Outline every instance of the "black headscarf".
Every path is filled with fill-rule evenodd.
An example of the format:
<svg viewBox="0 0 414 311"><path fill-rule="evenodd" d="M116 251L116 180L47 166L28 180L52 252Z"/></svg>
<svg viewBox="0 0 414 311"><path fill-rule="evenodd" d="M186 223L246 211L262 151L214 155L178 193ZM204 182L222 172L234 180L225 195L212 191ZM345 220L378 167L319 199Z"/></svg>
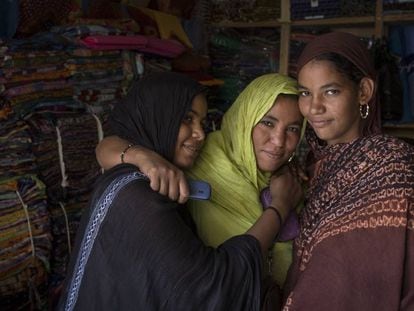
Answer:
<svg viewBox="0 0 414 311"><path fill-rule="evenodd" d="M170 72L163 72L161 73L156 73L143 77L141 80L134 82L124 100L115 107L110 118L110 123L114 134L130 142L147 148L156 152L164 157L169 161L173 160L176 141L181 122L188 111L191 110L193 100L195 96L205 91L205 88L196 81L186 75Z"/></svg>

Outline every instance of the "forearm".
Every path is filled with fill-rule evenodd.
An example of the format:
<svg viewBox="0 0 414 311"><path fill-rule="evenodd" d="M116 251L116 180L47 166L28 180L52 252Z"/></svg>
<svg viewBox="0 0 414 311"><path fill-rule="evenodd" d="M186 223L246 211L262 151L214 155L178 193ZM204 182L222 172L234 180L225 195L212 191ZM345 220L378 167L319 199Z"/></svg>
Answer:
<svg viewBox="0 0 414 311"><path fill-rule="evenodd" d="M96 146L95 151L97 160L101 167L106 170L121 163L120 155L124 149L128 146L128 142L116 136L107 136Z"/></svg>
<svg viewBox="0 0 414 311"><path fill-rule="evenodd" d="M189 190L185 174L173 164L154 151L138 145L127 147L131 143L116 136L110 136L103 139L96 148L96 156L99 164L106 170L111 168L123 162L135 165L143 173L150 179L150 185L153 190L158 192L163 195L167 195L172 200L180 203L184 203L188 200Z"/></svg>
<svg viewBox="0 0 414 311"><path fill-rule="evenodd" d="M282 221L277 213L273 210L269 209L265 209L262 214L255 223L246 233L255 237L259 241L263 255L264 257L270 247L273 243L276 236L281 228L280 228Z"/></svg>

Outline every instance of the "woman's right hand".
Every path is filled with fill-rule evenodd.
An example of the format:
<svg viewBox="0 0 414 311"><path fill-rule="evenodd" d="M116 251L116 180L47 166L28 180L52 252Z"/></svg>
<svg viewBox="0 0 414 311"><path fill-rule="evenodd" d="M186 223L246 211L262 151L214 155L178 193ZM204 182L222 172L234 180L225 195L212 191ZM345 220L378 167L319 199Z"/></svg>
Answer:
<svg viewBox="0 0 414 311"><path fill-rule="evenodd" d="M265 208L263 214L259 217L255 223L246 233L251 235L257 238L260 244L262 250L263 256L265 256L269 248L274 242L275 237L282 228L281 226L286 219L291 209L295 208L300 201L303 195L303 191L297 175L287 165L280 169L271 177L270 190L272 198L271 205L274 208ZM277 209L278 213L273 210ZM279 213L282 218L280 220Z"/></svg>
<svg viewBox="0 0 414 311"><path fill-rule="evenodd" d="M271 195L272 199L271 206L272 206L278 209L282 216L282 222L285 221L291 209L295 208L300 201L303 197L303 190L301 182L301 178L299 178L296 172L291 169L287 164L281 168L271 177L270 188Z"/></svg>
<svg viewBox="0 0 414 311"><path fill-rule="evenodd" d="M181 170L155 152L140 146L131 146L124 155L124 163L132 164L138 167L150 180L150 185L153 190L169 197L170 199L179 203L184 203L188 200L189 192L189 187L184 174ZM116 165L121 164L121 160L120 155L125 149L128 146L129 142L116 136L107 136L96 146L96 156L99 163L106 170Z"/></svg>

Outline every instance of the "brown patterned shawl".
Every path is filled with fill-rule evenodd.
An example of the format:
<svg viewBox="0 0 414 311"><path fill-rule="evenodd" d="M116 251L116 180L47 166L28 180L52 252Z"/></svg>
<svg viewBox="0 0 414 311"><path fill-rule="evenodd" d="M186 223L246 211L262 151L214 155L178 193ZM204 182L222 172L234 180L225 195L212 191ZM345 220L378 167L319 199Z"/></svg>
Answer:
<svg viewBox="0 0 414 311"><path fill-rule="evenodd" d="M340 144L329 147L316 175L308 189L307 202L301 216L301 233L294 244L294 259L286 286L288 298L284 310L414 310L414 149L398 139L377 135L360 139L348 144Z"/></svg>
<svg viewBox="0 0 414 311"><path fill-rule="evenodd" d="M308 128L307 137L318 161L315 177L311 180L306 198L306 204L300 217L301 233L294 243L294 258L285 288L285 310L414 310L414 148L398 139L380 135L370 135L366 132L362 137L350 143L327 146L320 143L312 129ZM342 36L342 55L348 55L352 47ZM333 51L323 39L324 48L313 45L316 50ZM298 61L303 66L306 62L302 60Z"/></svg>

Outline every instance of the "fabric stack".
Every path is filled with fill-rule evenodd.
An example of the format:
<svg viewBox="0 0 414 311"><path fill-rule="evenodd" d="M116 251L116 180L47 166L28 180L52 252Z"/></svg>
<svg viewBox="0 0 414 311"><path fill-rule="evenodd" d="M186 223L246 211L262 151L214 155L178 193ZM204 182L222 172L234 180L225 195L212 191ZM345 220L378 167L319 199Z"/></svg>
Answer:
<svg viewBox="0 0 414 311"><path fill-rule="evenodd" d="M289 67L289 75L293 77L297 77L297 61L301 52L308 42L310 42L314 37L315 39L316 34L304 31L297 30L297 31L291 33L290 40L290 44Z"/></svg>
<svg viewBox="0 0 414 311"><path fill-rule="evenodd" d="M70 73L64 66L67 56L65 49L70 48L70 44L60 37L44 33L33 37L29 39L14 40L7 43L7 51L4 56L4 59L0 76L0 82L4 91L1 95L3 100L19 118L26 118L35 111L70 111L82 109L81 105L74 101L72 97L73 90L71 86L67 81Z"/></svg>
<svg viewBox="0 0 414 311"><path fill-rule="evenodd" d="M16 310L27 297L28 308L41 310L47 301L48 290L53 292L63 279L82 211L87 204L92 187L101 170L95 159L94 150L98 141L108 134L107 125L108 112L124 95L132 79L137 77L134 73L134 66L144 67L136 53L124 51L96 51L81 46L76 40L57 32L44 32L27 39L12 40L1 46L0 95L0 138L2 142L0 150L4 155L0 163L2 169L0 180L9 186L10 180L26 185L27 174L35 174L46 184L42 186L43 204L39 211L37 202L32 203L22 195L23 200L28 207L30 216L26 217L20 204L18 214L11 214L14 222L10 222L9 211L0 214L0 234L14 240L0 249L7 260L0 267L0 293L6 298L1 308ZM13 256L11 245L24 246L32 240L47 245L48 254L42 255L43 262L36 260L41 253L34 245L36 252ZM10 226L15 222L26 229L26 235L29 227L33 232L33 238L28 238L23 234L13 234L18 230ZM47 243L35 236L40 229L46 231ZM10 209L10 202L1 197L1 208ZM5 190L4 198L16 199ZM13 278L17 285L13 285L9 278ZM16 262L7 261L16 257ZM35 185L42 183L36 179ZM52 242L55 247L51 253ZM35 193L34 188L29 190Z"/></svg>
<svg viewBox="0 0 414 311"><path fill-rule="evenodd" d="M364 16L375 15L376 0L341 0L340 2L340 6L341 16Z"/></svg>
<svg viewBox="0 0 414 311"><path fill-rule="evenodd" d="M268 0L254 0L256 1L248 0L214 0L211 4L212 13L211 14L212 22L232 21L235 22L252 22L274 20L280 17L280 1Z"/></svg>
<svg viewBox="0 0 414 311"><path fill-rule="evenodd" d="M242 30L239 31L227 29L222 29L213 34L210 41L210 53L212 64L212 73L215 77L224 81L224 85L220 87L211 99L211 105L224 111L227 110L237 96L244 88L248 83L258 76L265 73L274 72L278 70L278 43L277 35L274 31L266 29L258 29L256 33L243 33Z"/></svg>
<svg viewBox="0 0 414 311"><path fill-rule="evenodd" d="M412 0L384 0L383 6L384 12L385 14L390 13L398 13L403 12L408 13L408 11L414 12L414 1Z"/></svg>
<svg viewBox="0 0 414 311"><path fill-rule="evenodd" d="M33 175L25 175L18 177L0 179L0 230L1 234L0 245L0 304L3 310L34 309L39 310L46 308L49 265L51 249L51 240L49 224L49 215L47 209L45 187L43 183Z"/></svg>
<svg viewBox="0 0 414 311"><path fill-rule="evenodd" d="M414 122L414 25L398 25L390 27L389 33L389 48L392 54L397 56L400 60L399 67L401 80L403 88L403 113L401 119L397 121L400 123L410 123Z"/></svg>
<svg viewBox="0 0 414 311"><path fill-rule="evenodd" d="M65 68L69 73L68 81L73 88L73 96L76 101L83 104L91 112L99 115L103 115L109 112L112 108L114 103L118 102L124 94L134 76L134 72L131 65L133 58L127 51L123 52L119 50L93 50L86 47L80 42L81 38L89 36L107 36L118 35L121 37L124 33L116 27L83 24L77 25L57 27L52 28L52 32L65 38L77 47L68 51L68 57L65 62Z"/></svg>
<svg viewBox="0 0 414 311"><path fill-rule="evenodd" d="M255 5L252 11L246 13L248 20L253 22L273 20L278 19L280 16L280 1L268 0L256 0Z"/></svg>
<svg viewBox="0 0 414 311"><path fill-rule="evenodd" d="M294 20L312 19L333 18L341 15L341 11L341 1L325 0L312 1L304 0L292 0L290 8L291 14L291 19Z"/></svg>
<svg viewBox="0 0 414 311"><path fill-rule="evenodd" d="M127 85L123 85L125 78L124 67L122 53L119 51L93 51L85 49L79 49L73 52L65 65L70 72L70 80L74 93L74 97L78 102L83 103L87 106L89 111L99 114L103 114L109 112L112 108L114 103L118 102L122 97L125 92Z"/></svg>
<svg viewBox="0 0 414 311"><path fill-rule="evenodd" d="M28 173L33 174L36 172L35 158L31 148L31 144L32 142L28 126L26 123L15 118L10 118L7 120L0 120L0 179L23 175ZM2 110L5 110L4 106Z"/></svg>
<svg viewBox="0 0 414 311"><path fill-rule="evenodd" d="M51 102L60 102L58 92L65 88L65 83L61 76L66 76L63 69L59 64L63 54L59 51L47 53L43 50L32 54L17 50L17 46L24 49L25 43L19 39L12 44L3 45L1 49L2 53L0 77L0 119L0 151L3 155L0 164L0 237L0 287L1 305L4 310L30 309L41 310L47 303L47 294L52 238L50 232L50 223L46 198L45 185L34 175L37 171L36 159L32 149L32 138L30 127L23 119L39 108L37 104L42 98L46 107Z"/></svg>
<svg viewBox="0 0 414 311"><path fill-rule="evenodd" d="M85 112L84 114L70 114L51 117L43 114L35 114L27 121L30 126L30 130L33 137L33 142L32 146L36 159L40 178L44 181L47 186L48 199L52 200L59 201L71 196L76 196L83 192L88 191L90 187L90 183L95 179L97 174L95 171L99 171L94 154L94 148L99 140L98 139L103 136L103 130L101 127L101 122L95 116Z"/></svg>

